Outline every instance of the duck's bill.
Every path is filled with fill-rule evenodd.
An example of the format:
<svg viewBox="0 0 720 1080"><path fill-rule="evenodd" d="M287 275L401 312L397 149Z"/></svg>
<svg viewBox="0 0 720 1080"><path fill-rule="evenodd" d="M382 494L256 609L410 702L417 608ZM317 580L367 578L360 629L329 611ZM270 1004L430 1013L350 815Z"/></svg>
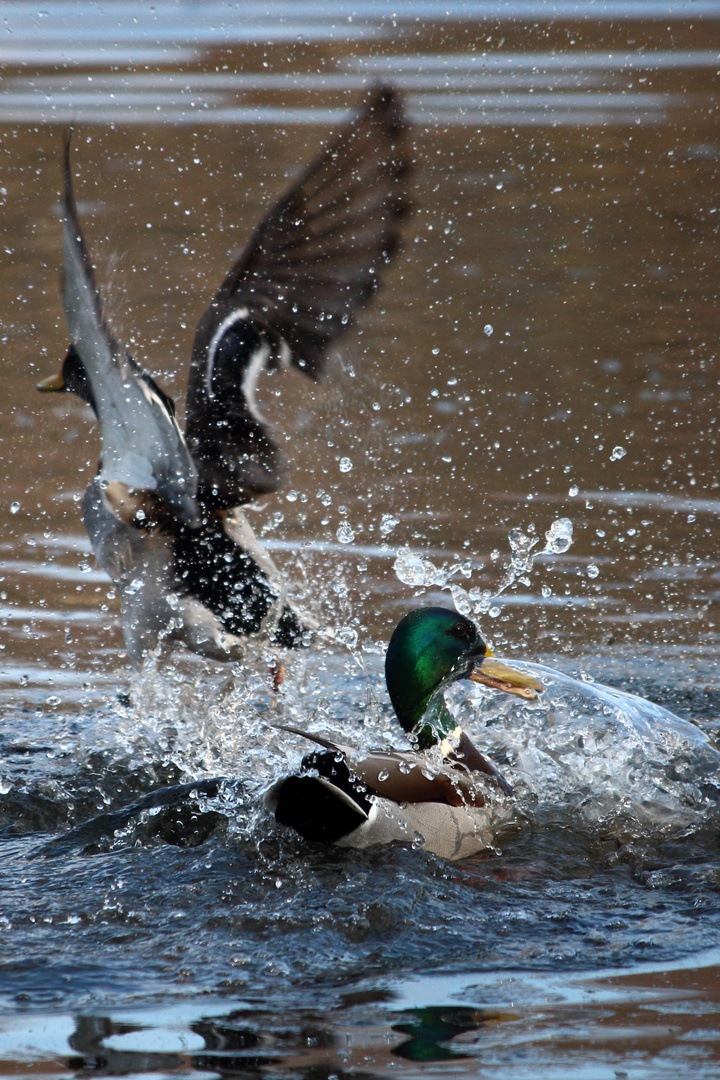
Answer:
<svg viewBox="0 0 720 1080"><path fill-rule="evenodd" d="M58 373L43 380L37 384L37 390L44 392L55 392L67 390L63 377L62 372L58 372Z"/></svg>
<svg viewBox="0 0 720 1080"><path fill-rule="evenodd" d="M469 673L468 678L477 683L529 700L536 698L538 693L543 692L543 684L536 678L528 673L517 670L499 660L494 657L485 657L482 661L474 666Z"/></svg>

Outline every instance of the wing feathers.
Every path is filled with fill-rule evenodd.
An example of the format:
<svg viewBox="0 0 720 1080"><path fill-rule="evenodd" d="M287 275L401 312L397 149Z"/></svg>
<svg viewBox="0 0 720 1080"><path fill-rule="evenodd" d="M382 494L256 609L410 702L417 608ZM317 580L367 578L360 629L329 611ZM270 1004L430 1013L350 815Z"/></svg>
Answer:
<svg viewBox="0 0 720 1080"><path fill-rule="evenodd" d="M80 224L74 195L70 162L70 139L68 135L64 156L63 239L64 264L62 286L63 305L73 348L91 388L91 398L100 424L102 444L100 475L101 481L122 483L129 487L156 492L171 505L182 521L190 522L197 518L195 495L197 479L194 463L175 419L172 403L110 332L104 320L99 292Z"/></svg>
<svg viewBox="0 0 720 1080"><path fill-rule="evenodd" d="M356 312L380 286L380 272L398 247L399 221L407 207L405 180L410 165L403 143L405 131L400 100L393 90L380 88L355 120L346 125L261 221L246 248L221 285L197 327L189 379L187 437L199 470L199 492L202 503L214 508L229 508L278 487L284 470L283 457L246 392L257 380L246 381L243 372L251 365L256 368L261 342L266 346L264 368L290 363L315 380L322 374L327 350L352 324ZM232 313L247 312L242 329Z"/></svg>

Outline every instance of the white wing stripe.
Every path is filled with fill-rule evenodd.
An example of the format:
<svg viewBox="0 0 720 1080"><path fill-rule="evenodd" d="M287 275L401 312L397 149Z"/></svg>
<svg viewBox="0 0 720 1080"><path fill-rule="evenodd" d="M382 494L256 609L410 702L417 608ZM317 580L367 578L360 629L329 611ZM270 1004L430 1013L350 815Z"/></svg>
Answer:
<svg viewBox="0 0 720 1080"><path fill-rule="evenodd" d="M205 389L208 399L212 400L215 396L212 387L212 381L214 370L215 355L220 341L228 329L236 323L249 318L249 308L241 307L232 312L224 318L217 328L209 344L207 352L207 365L205 373Z"/></svg>
<svg viewBox="0 0 720 1080"><path fill-rule="evenodd" d="M242 388L248 411L253 418L262 426L267 422L255 403L255 392L259 376L265 368L270 355L271 349L267 343L263 343L251 356L242 384Z"/></svg>

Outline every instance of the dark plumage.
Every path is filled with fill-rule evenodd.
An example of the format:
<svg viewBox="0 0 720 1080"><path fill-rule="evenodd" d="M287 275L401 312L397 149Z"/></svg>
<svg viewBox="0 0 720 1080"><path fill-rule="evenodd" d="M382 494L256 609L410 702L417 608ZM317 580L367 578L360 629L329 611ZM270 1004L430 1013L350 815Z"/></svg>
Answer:
<svg viewBox="0 0 720 1080"><path fill-rule="evenodd" d="M102 446L98 474L84 496L84 518L97 558L120 588L127 651L136 663L160 644L176 641L215 659L239 658L244 635L262 631L279 644L296 645L313 623L283 599L283 587L271 559L256 540L240 506L280 486L287 465L254 401L256 383L263 370L293 366L316 381L322 375L328 350L351 326L357 309L367 303L380 284L380 272L395 251L406 206L407 157L401 103L392 89L376 89L359 115L339 132L265 216L198 323L190 363L185 434L178 427L173 403L112 334L107 325L76 208L70 164L70 139L65 146L64 167L62 299L71 340L60 376L40 384L42 390L71 390L91 405L99 421Z"/></svg>

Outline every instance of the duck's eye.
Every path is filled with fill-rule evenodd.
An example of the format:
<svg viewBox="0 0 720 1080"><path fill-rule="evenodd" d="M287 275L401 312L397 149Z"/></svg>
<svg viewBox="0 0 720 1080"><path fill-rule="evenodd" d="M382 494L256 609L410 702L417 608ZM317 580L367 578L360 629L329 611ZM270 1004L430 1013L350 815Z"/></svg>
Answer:
<svg viewBox="0 0 720 1080"><path fill-rule="evenodd" d="M461 622L457 622L452 628L451 633L457 638L463 640L471 639L474 635L474 631L471 625Z"/></svg>

